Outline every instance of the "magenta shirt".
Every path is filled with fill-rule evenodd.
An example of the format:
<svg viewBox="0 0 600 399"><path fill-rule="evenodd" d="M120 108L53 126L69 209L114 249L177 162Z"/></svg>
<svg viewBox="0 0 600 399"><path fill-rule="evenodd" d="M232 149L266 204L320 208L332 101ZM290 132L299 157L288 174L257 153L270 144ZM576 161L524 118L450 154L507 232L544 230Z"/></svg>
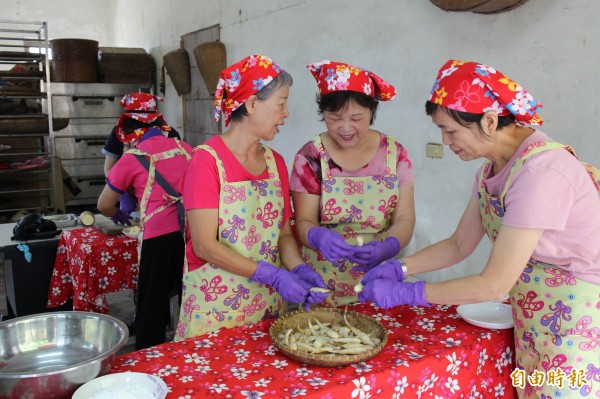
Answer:
<svg viewBox="0 0 600 399"><path fill-rule="evenodd" d="M575 277L596 284L600 284L600 202L598 193L587 172L575 157L565 150L548 150L530 157L513 177L505 198L505 213L502 224L514 227L538 229L545 229L532 255L536 260L554 265L569 272ZM542 140L550 140L545 133L537 130L520 145L511 160L497 175L485 180L489 193L498 196L503 188L515 159L528 146L534 142ZM474 199L478 199L478 178L481 172L481 167L477 172L473 192Z"/></svg>
<svg viewBox="0 0 600 399"><path fill-rule="evenodd" d="M214 157L205 150L195 150L192 159L186 173L183 186L183 202L186 210L199 209L218 209L220 201L220 180L216 163ZM215 136L203 143L213 148L223 162L226 175L230 182L249 181L259 179L268 179L269 175L266 169L260 176L254 176L244 168L223 141L221 136ZM272 150L275 160L284 196L283 222L286 223L292 215L289 193L289 181L287 167L283 158L280 154ZM206 262L194 254L191 238L188 233L186 252L190 271L196 269Z"/></svg>
<svg viewBox="0 0 600 399"><path fill-rule="evenodd" d="M293 191L306 193L317 195L321 195L321 166L319 153L312 141L308 141L298 152L295 157L290 182L290 187ZM361 168L355 171L344 170L332 160L326 149L325 150L333 177L344 176L352 177L382 175L387 165L386 161L387 153L385 136L380 133L380 145L378 150L372 160ZM400 187L414 183L414 171L406 149L396 141L397 155L397 170L398 182Z"/></svg>
<svg viewBox="0 0 600 399"><path fill-rule="evenodd" d="M133 187L136 197L140 204L148 177L148 172L132 154L125 153L110 170L107 180L110 185L119 190L126 191L129 187ZM148 239L180 230L177 214L177 207L173 205L158 213L148 220L144 227L144 239ZM156 168L175 190L179 190L182 181L188 164L186 156L177 156L172 158L156 162ZM136 148L150 154L155 154L178 147L175 140L161 135L157 135L140 142ZM145 214L148 214L166 202L163 198L165 191L155 181ZM180 142L181 146L191 155L192 149L186 142Z"/></svg>

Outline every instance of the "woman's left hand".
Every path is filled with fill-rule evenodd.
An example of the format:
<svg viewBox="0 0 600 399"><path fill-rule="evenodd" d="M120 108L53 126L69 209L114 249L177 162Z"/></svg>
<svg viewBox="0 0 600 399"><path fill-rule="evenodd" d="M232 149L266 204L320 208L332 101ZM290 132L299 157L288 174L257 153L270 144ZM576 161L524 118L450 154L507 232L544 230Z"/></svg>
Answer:
<svg viewBox="0 0 600 399"><path fill-rule="evenodd" d="M352 262L359 264L353 268L354 271L366 272L376 266L383 262L393 258L399 253L401 249L400 244L398 239L394 237L389 237L383 241L371 241L363 246L355 247L354 253L347 257Z"/></svg>
<svg viewBox="0 0 600 399"><path fill-rule="evenodd" d="M402 269L402 264L396 259L390 259L373 268L366 272L362 280L362 284L366 284L370 281L378 279L386 279L400 282L404 281L405 277L404 272Z"/></svg>
<svg viewBox="0 0 600 399"><path fill-rule="evenodd" d="M377 306L386 309L401 305L432 307L425 298L424 293L425 281L411 282L400 282L384 279L376 279L365 283L363 290L357 295L361 303L368 302L374 302Z"/></svg>
<svg viewBox="0 0 600 399"><path fill-rule="evenodd" d="M121 209L117 209L116 213L112 216L109 218L116 224L118 224L131 226L131 222L128 220L130 219L129 215L122 211Z"/></svg>
<svg viewBox="0 0 600 399"><path fill-rule="evenodd" d="M129 215L136 210L136 207L130 196L126 191L125 193L121 194L119 200L119 204L120 210L124 212L127 215Z"/></svg>

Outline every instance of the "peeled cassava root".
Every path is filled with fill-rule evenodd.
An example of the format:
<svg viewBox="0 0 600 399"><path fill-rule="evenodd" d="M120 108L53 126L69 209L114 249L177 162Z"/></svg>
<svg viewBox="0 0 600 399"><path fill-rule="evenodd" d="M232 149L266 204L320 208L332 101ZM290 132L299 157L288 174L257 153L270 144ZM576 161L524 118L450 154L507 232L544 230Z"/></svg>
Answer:
<svg viewBox="0 0 600 399"><path fill-rule="evenodd" d="M322 323L318 319L308 320L308 326L305 328L299 327L287 329L284 333L280 334L280 339L282 343L294 350L315 354L328 354L332 355L341 354L353 355L354 354L360 354L373 349L382 342L380 339L367 334L351 324L344 313L344 324L338 323Z"/></svg>

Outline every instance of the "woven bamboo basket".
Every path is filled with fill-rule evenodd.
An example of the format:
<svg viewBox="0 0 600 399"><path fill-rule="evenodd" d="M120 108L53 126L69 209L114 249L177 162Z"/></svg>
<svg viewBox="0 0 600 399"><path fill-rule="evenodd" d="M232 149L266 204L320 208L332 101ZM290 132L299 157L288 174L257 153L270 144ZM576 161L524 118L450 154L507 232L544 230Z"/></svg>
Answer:
<svg viewBox="0 0 600 399"><path fill-rule="evenodd" d="M388 336L387 331L383 325L376 320L364 314L354 311L332 308L315 308L308 312L301 310L293 311L282 316L273 323L270 328L270 335L276 347L285 355L302 363L326 367L331 367L344 366L368 360L379 354L387 342ZM344 324L343 314L345 313L349 323L364 332L370 334L371 338L377 337L382 341L373 349L363 353L354 355L324 354L313 354L292 349L282 341L281 336L287 329L300 327L307 328L309 319L314 325L315 319L322 323L335 323Z"/></svg>
<svg viewBox="0 0 600 399"><path fill-rule="evenodd" d="M431 3L444 10L449 11L469 11L484 14L492 14L499 13L511 10L526 2L528 0L430 0Z"/></svg>
<svg viewBox="0 0 600 399"><path fill-rule="evenodd" d="M189 57L187 51L182 48L175 50L168 53L163 56L163 62L167 72L169 75L178 94L185 94L191 92L191 85L190 70Z"/></svg>
<svg viewBox="0 0 600 399"><path fill-rule="evenodd" d="M193 50L196 62L210 95L215 93L221 71L226 67L226 52L224 44L219 41L214 41L201 44Z"/></svg>

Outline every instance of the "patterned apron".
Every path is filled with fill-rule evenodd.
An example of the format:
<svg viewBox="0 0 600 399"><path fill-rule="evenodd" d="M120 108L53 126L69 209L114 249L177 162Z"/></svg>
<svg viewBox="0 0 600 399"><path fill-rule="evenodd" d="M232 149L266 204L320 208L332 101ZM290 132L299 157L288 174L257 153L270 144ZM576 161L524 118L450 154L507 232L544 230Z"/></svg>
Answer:
<svg viewBox="0 0 600 399"><path fill-rule="evenodd" d="M156 169L155 162L168 159L178 156L185 156L188 161L192 158L181 145L179 139L174 139L179 147L156 154L150 154L137 149L131 149L126 152L128 153L145 156L150 158L150 164L148 172L148 177L140 203L140 233L138 236L137 248L138 252L138 262L141 262L141 253L144 231L144 227L148 220L155 215L170 206L176 205L176 203L182 199L179 197L174 197L166 193L163 196L166 202L148 214L146 214L147 206L154 186Z"/></svg>
<svg viewBox="0 0 600 399"><path fill-rule="evenodd" d="M322 175L321 198L321 226L332 229L340 234L351 244L356 244L356 239L359 235L363 237L365 243L375 240L380 240L391 224L392 214L397 204L399 188L396 172L397 164L397 151L394 139L386 134L387 148L385 175L354 177L332 177L324 147L320 136L313 137L312 141L320 153ZM324 305L334 307L359 301L353 287L361 280L363 273L351 271L354 264L346 259L333 263L326 260L321 252L304 247L303 256L306 263L310 264L322 276L328 287L332 292Z"/></svg>
<svg viewBox="0 0 600 399"><path fill-rule="evenodd" d="M201 145L194 150L203 149L207 151L215 158L221 183L219 209L219 219L218 238L220 243L234 250L239 254L255 261L264 260L280 267L278 240L283 224L284 198L274 156L270 148L262 146L269 174L269 179L235 182L228 182L223 163L215 151L209 146ZM175 339L180 339L203 334L224 327L228 328L256 322L276 316L284 311L283 301L277 292L271 287L251 281L247 278L224 270L213 264L207 263L195 270L189 272L187 259L184 268L182 306Z"/></svg>
<svg viewBox="0 0 600 399"><path fill-rule="evenodd" d="M600 291L599 286L576 278L567 272L552 265L538 262L531 258L519 279L510 291L510 299L513 310L516 354L516 368L524 371L523 385L517 388L520 398L565 398L600 397L600 319ZM488 162L483 167L479 182L480 207L483 225L492 241L496 239L504 214L504 199L514 173L521 168L525 160L530 156L545 150L565 148L575 155L571 148L554 142L537 142L526 149L514 164L500 196L496 197L488 194L484 181L492 164ZM590 165L584 165L598 187L599 171ZM545 381L540 379L543 374Z"/></svg>

